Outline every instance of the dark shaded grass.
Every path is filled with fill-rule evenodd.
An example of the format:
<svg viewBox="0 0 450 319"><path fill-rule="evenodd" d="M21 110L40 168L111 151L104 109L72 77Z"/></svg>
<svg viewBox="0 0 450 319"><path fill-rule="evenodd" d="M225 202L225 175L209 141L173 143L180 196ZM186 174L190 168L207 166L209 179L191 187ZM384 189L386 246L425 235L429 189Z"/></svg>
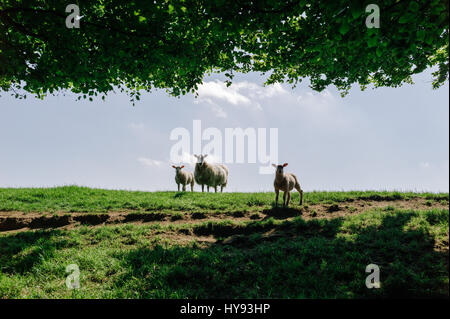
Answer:
<svg viewBox="0 0 450 319"><path fill-rule="evenodd" d="M146 226L127 225L92 228L84 227L68 231L61 230L28 232L0 236L0 298L25 297L162 298L335 298L448 297L448 210L412 211L384 211L380 210L353 216L328 220L320 219L305 221L300 217L287 221L270 218L266 220L241 223L231 221L209 222L191 225L167 226L156 225ZM81 290L70 291L64 286L65 266L71 263L79 264L81 272ZM373 262L381 268L381 289L367 289L365 285L365 267ZM220 239L217 243L204 244L195 241L182 244L165 236L184 233L214 237ZM446 249L435 249L442 243Z"/></svg>

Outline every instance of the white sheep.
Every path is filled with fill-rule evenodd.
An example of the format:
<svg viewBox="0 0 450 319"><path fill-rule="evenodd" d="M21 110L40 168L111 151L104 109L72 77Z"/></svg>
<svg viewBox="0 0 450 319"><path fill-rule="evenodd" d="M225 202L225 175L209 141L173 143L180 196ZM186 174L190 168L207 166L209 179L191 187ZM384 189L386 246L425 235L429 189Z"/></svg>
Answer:
<svg viewBox="0 0 450 319"><path fill-rule="evenodd" d="M190 184L191 186L191 192L193 192L194 184L194 174L191 172L181 170L184 168L184 164L183 166L178 166L172 165L173 169L174 167L176 171L175 180L176 182L178 187L178 191L180 191L180 183L182 186L182 190L186 192L186 185Z"/></svg>
<svg viewBox="0 0 450 319"><path fill-rule="evenodd" d="M225 165L221 164L217 164L207 163L204 159L208 156L207 155L194 155L198 160L195 166L194 174L195 180L198 184L202 186L202 192L204 192L204 185L208 186L207 187L207 191L209 192L209 187L214 187L215 192L217 192L217 186L221 186L221 192L223 192L223 188L227 185L228 175L228 169Z"/></svg>
<svg viewBox="0 0 450 319"><path fill-rule="evenodd" d="M300 205L302 205L303 199L303 191L300 187L300 185L297 178L294 174L290 173L284 173L284 169L288 164L287 162L282 165L271 164L276 168L276 173L274 182L274 186L276 195L276 206L278 206L278 200L279 190L283 191L283 206L288 206L290 199L290 191L294 188L299 192L300 196ZM287 204L286 201L286 195L287 197Z"/></svg>

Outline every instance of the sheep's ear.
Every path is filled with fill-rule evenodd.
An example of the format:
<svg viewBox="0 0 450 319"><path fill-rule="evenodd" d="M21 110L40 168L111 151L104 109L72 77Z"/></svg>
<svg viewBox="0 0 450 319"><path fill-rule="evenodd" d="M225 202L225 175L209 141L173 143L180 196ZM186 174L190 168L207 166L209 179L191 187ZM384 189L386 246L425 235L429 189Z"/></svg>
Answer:
<svg viewBox="0 0 450 319"><path fill-rule="evenodd" d="M176 168L176 166L174 165L171 166L174 168Z"/></svg>
<svg viewBox="0 0 450 319"><path fill-rule="evenodd" d="M207 154L206 154L202 157L205 158L209 155Z"/></svg>
<svg viewBox="0 0 450 319"><path fill-rule="evenodd" d="M272 166L276 168L278 166L276 164L272 164Z"/></svg>
<svg viewBox="0 0 450 319"><path fill-rule="evenodd" d="M283 166L284 167L288 166L288 163L284 163Z"/></svg>
<svg viewBox="0 0 450 319"><path fill-rule="evenodd" d="M183 164L180 168L181 168L181 169L185 167Z"/></svg>

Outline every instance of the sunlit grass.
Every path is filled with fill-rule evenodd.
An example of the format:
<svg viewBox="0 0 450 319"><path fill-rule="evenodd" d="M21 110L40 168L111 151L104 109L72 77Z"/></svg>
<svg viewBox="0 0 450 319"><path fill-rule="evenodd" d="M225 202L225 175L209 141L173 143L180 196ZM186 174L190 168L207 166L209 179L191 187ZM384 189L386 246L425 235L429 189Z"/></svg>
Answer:
<svg viewBox="0 0 450 319"><path fill-rule="evenodd" d="M274 203L274 193L270 192L260 193L224 193L220 194L193 192L180 193L174 192L151 192L95 189L75 186L66 186L53 188L0 188L0 211L47 212L96 212L119 211L136 211L140 212L169 210L174 211L248 211L250 207L258 207L262 209L270 208ZM328 203L336 203L354 200L388 200L409 199L421 197L431 201L442 201L448 203L449 193L412 193L368 191L353 191L349 192L311 192L305 193L305 204ZM292 205L298 204L298 192L292 192Z"/></svg>

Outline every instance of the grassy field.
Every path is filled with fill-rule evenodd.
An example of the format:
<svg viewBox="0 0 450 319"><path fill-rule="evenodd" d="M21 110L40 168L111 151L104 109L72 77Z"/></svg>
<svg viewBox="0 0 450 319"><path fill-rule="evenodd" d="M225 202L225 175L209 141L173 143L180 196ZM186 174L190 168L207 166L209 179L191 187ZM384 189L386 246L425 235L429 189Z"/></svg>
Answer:
<svg viewBox="0 0 450 319"><path fill-rule="evenodd" d="M0 188L0 211L45 212L98 212L121 211L185 211L251 211L256 207L271 208L274 203L274 193L270 192L264 193L226 193L218 194L210 193L206 195L199 192L192 193L162 192L147 192L93 189L85 187L67 186L54 188ZM352 192L310 192L306 194L306 204L346 202L357 199L364 200L378 201L406 200L419 197L432 201L442 201L448 204L449 193L415 193L360 191ZM293 191L292 203L297 204L299 199L298 193Z"/></svg>
<svg viewBox="0 0 450 319"><path fill-rule="evenodd" d="M13 218L31 221L46 216L50 218L84 215L154 216L150 218L118 219L103 219L96 223L64 218L65 224L33 229L31 222L23 228L0 232L0 298L338 298L449 297L448 255L449 251L449 194L373 192L314 192L305 194L306 202L302 208L298 207L298 194L294 194L290 209L274 208L274 193L226 193L222 194L161 192L155 193L101 190L70 186L50 189L0 189L0 226ZM366 266L372 263L380 267L381 289L369 289L365 287ZM78 264L80 271L80 289L70 290L65 287L66 267L70 264Z"/></svg>

